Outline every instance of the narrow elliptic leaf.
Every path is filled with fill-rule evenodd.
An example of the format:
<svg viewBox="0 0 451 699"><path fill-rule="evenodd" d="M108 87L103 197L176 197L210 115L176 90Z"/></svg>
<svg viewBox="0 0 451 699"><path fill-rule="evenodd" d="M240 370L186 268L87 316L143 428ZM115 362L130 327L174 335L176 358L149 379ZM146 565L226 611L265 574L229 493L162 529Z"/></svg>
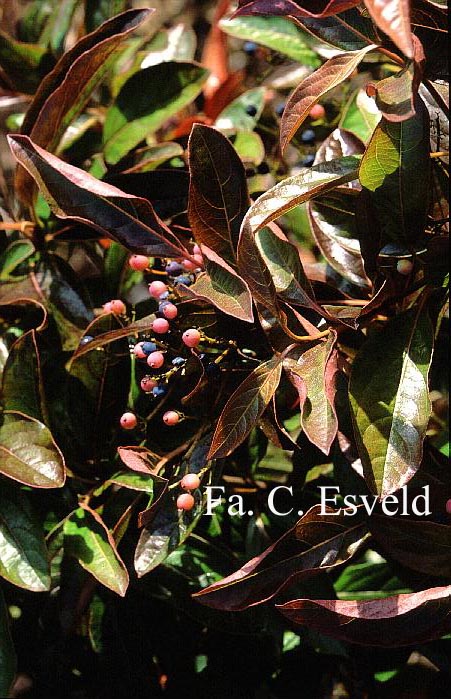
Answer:
<svg viewBox="0 0 451 699"><path fill-rule="evenodd" d="M329 263L337 272L357 286L368 288L369 281L365 273L356 223L356 201L358 194L357 190L346 188L337 188L337 189L308 203L308 213L313 235L322 253Z"/></svg>
<svg viewBox="0 0 451 699"><path fill-rule="evenodd" d="M107 113L103 135L105 160L111 164L117 163L133 148L150 134L154 133L168 120L193 101L198 96L208 76L208 71L193 63L171 61L152 66L136 73L124 84L115 101Z"/></svg>
<svg viewBox="0 0 451 699"><path fill-rule="evenodd" d="M101 583L121 596L125 595L129 582L129 578L127 570L117 551L115 543L111 534L98 514L86 507L80 507L72 512L70 516L64 521L64 551L65 555L75 558L79 564Z"/></svg>
<svg viewBox="0 0 451 699"><path fill-rule="evenodd" d="M353 133L342 128L337 128L326 137L319 147L315 155L314 165L324 162L329 162L347 156L363 155L365 148L364 143Z"/></svg>
<svg viewBox="0 0 451 699"><path fill-rule="evenodd" d="M143 474L158 473L157 464L160 458L145 447L118 447L118 454L123 463L133 472L141 473Z"/></svg>
<svg viewBox="0 0 451 699"><path fill-rule="evenodd" d="M395 317L379 332L373 334L364 344L354 360L349 387L350 400L357 442L365 479L371 491L383 497L397 490L409 481L420 466L423 443L431 410L428 389L428 374L433 348L433 329L425 307L410 310Z"/></svg>
<svg viewBox="0 0 451 699"><path fill-rule="evenodd" d="M234 100L221 111L216 120L214 126L221 131L228 134L238 131L252 131L255 127L263 111L265 100L266 87L258 87L246 91Z"/></svg>
<svg viewBox="0 0 451 699"><path fill-rule="evenodd" d="M274 317L279 317L279 311L277 293L272 276L256 245L254 233L250 225L242 226L239 240L238 253L238 270L241 276L246 282L251 290L254 301L260 303L271 312Z"/></svg>
<svg viewBox="0 0 451 699"><path fill-rule="evenodd" d="M419 237L423 236L429 204L430 191L429 120L426 108L419 97L415 104L416 114L410 119L400 122L390 122L382 118L373 135L361 163L359 176L362 186L369 191L381 225L384 241L401 242L408 246L413 245Z"/></svg>
<svg viewBox="0 0 451 699"><path fill-rule="evenodd" d="M244 167L238 155L228 139L215 129L198 124L193 127L188 144L190 183L188 215L194 238L198 244L202 244L210 248L232 266L236 263L235 252L237 247L241 223L250 204Z"/></svg>
<svg viewBox="0 0 451 699"><path fill-rule="evenodd" d="M125 12L104 23L98 30L84 37L69 51L64 54L53 70L41 84L27 112L22 128L22 133L28 135L40 146L53 150L68 126L81 112L96 86L103 78L117 56L117 49L128 35L136 29L154 10L142 9Z"/></svg>
<svg viewBox="0 0 451 699"><path fill-rule="evenodd" d="M35 330L31 330L20 337L12 346L4 369L2 385L2 405L5 410L17 411L42 422L46 412L40 367L40 362Z"/></svg>
<svg viewBox="0 0 451 699"><path fill-rule="evenodd" d="M40 522L33 512L26 494L18 486L2 482L0 490L0 575L14 585L37 592L47 591L50 587L50 570L47 552Z"/></svg>
<svg viewBox="0 0 451 699"><path fill-rule="evenodd" d="M376 26L369 16L363 14L356 6L338 14L322 18L306 17L299 17L293 18L297 24L322 42L329 44L344 51L357 51L371 44L380 44L380 39Z"/></svg>
<svg viewBox="0 0 451 699"><path fill-rule="evenodd" d="M70 28L74 13L81 0L61 0L55 4L53 11L47 21L43 31L40 36L40 44L49 46L55 55L59 55L64 49L64 44L66 36Z"/></svg>
<svg viewBox="0 0 451 699"><path fill-rule="evenodd" d="M251 206L243 221L242 228L249 225L253 233L296 206L337 186L356 179L360 160L352 155L332 161L316 165L310 168L303 168L300 173L285 179L260 196Z"/></svg>
<svg viewBox="0 0 451 699"><path fill-rule="evenodd" d="M367 53L378 47L374 45L369 45L357 51L340 54L330 59L317 70L302 81L289 98L285 107L280 126L280 141L283 152L308 115L313 105L321 99L325 94L348 78L364 58Z"/></svg>
<svg viewBox="0 0 451 699"><path fill-rule="evenodd" d="M65 480L65 468L63 456L54 442L51 433L43 423L19 412L5 411L3 424L0 428L0 473L29 486L41 488L54 488L63 487Z"/></svg>
<svg viewBox="0 0 451 699"><path fill-rule="evenodd" d="M320 65L320 60L317 55L306 43L305 36L293 23L284 17L252 16L240 16L233 19L221 20L219 26L225 33L243 40L255 42L287 56L305 66L316 68Z"/></svg>
<svg viewBox="0 0 451 699"><path fill-rule="evenodd" d="M421 643L439 638L451 630L451 586L433 588L419 592L402 594L380 599L341 601L343 600L318 600L300 599L278 606L279 611L293 623L311 628L331 637L360 645L393 648Z"/></svg>
<svg viewBox="0 0 451 699"><path fill-rule="evenodd" d="M36 181L53 212L60 218L71 218L90 226L118 242L132 252L153 256L178 257L187 253L169 229L158 217L149 201L126 193L111 185L102 182L80 169L68 164L32 143L28 137L16 135L7 137L15 157L28 171Z"/></svg>
<svg viewBox="0 0 451 699"><path fill-rule="evenodd" d="M309 281L304 272L297 248L287 240L282 233L269 227L264 227L256 233L255 240L259 251L272 276L277 293L283 301L301 306L310 307L315 306L313 291Z"/></svg>
<svg viewBox="0 0 451 699"><path fill-rule="evenodd" d="M415 103L424 70L425 58L423 47L418 38L413 35L414 57L412 61L407 62L402 70L374 84L367 84L367 94L375 93L376 104L386 120L395 122L404 121L415 115Z"/></svg>
<svg viewBox="0 0 451 699"><path fill-rule="evenodd" d="M326 382L327 367L336 339L336 334L331 331L329 338L302 353L297 360L289 356L284 361L284 368L293 384L299 391L301 416L301 425L308 439L324 453L328 454L337 433L338 423L335 408L329 397Z"/></svg>
<svg viewBox="0 0 451 699"><path fill-rule="evenodd" d="M447 579L451 578L451 539L449 525L440 524L430 521L422 521L399 517L374 515L369 519L369 527L372 534L386 554L408 568L422 573ZM421 495L422 508L424 504L424 491ZM392 505L386 509L393 511ZM420 506L420 500L416 503Z"/></svg>
<svg viewBox="0 0 451 699"><path fill-rule="evenodd" d="M33 94L38 87L46 72L52 68L54 64L54 60L48 49L41 46L29 43L24 43L17 41L0 30L0 66L4 71L6 77L12 88L20 92Z"/></svg>
<svg viewBox="0 0 451 699"><path fill-rule="evenodd" d="M348 517L343 514L330 510L323 514L319 505L313 507L299 520L297 524L261 554L248 562L240 570L195 594L194 598L203 604L218 609L230 611L240 611L267 601L295 582L334 568L345 563L352 558L368 535L366 525L360 517Z"/></svg>
<svg viewBox="0 0 451 699"><path fill-rule="evenodd" d="M203 245L201 247L205 262L206 272L200 274L193 285L185 289L187 295L206 300L210 302L217 308L223 312L246 322L253 322L253 301L249 288L245 281L223 260L210 249Z"/></svg>
<svg viewBox="0 0 451 699"><path fill-rule="evenodd" d="M0 256L0 282L7 281L15 281L27 275L20 275L17 268L18 268L30 257L34 254L35 250L33 243L29 240L20 239L11 242L2 252Z"/></svg>
<svg viewBox="0 0 451 699"><path fill-rule="evenodd" d="M5 697L10 696L10 689L15 677L17 666L17 659L10 631L9 616L8 612L2 592L0 588L0 695Z"/></svg>
<svg viewBox="0 0 451 699"><path fill-rule="evenodd" d="M119 472L108 478L108 482L134 490L145 492L150 495L153 495L155 477L151 474L147 474L135 472Z"/></svg>
<svg viewBox="0 0 451 699"><path fill-rule="evenodd" d="M408 58L413 58L414 50L413 46L410 16L410 0L364 0L364 3L369 13L377 25Z"/></svg>
<svg viewBox="0 0 451 699"><path fill-rule="evenodd" d="M259 365L238 387L227 402L219 419L213 438L208 458L221 458L230 454L235 448L241 444L256 424L277 389L281 377L282 361L280 357L275 357L270 360Z"/></svg>

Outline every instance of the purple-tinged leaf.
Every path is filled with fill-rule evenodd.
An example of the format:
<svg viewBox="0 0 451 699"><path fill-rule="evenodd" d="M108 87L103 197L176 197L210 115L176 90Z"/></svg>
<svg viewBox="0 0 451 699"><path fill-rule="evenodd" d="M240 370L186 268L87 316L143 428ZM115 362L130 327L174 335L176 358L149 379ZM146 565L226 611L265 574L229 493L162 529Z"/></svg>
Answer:
<svg viewBox="0 0 451 699"><path fill-rule="evenodd" d="M186 251L173 233L156 215L150 202L144 199L130 195L113 186L100 181L82 170L66 163L36 145L26 136L13 135L8 137L10 146L15 157L28 171L36 181L53 212L60 218L71 218L92 227L115 240L132 252L152 256L179 257L185 255Z"/></svg>
<svg viewBox="0 0 451 699"><path fill-rule="evenodd" d="M241 223L250 204L244 168L243 164L229 140L218 131L210 127L197 124L193 127L188 144L190 175L190 185L188 214L194 237L197 243L207 246L232 266L236 263L235 251L237 247Z"/></svg>
<svg viewBox="0 0 451 699"><path fill-rule="evenodd" d="M277 606L279 610L290 622L311 628L331 637L360 645L393 648L415 644L437 639L451 630L451 586L428 589L420 592L396 595L382 599L346 601L340 600L318 600L300 599Z"/></svg>
<svg viewBox="0 0 451 699"><path fill-rule="evenodd" d="M280 128L280 140L282 151L284 151L304 121L308 116L311 109L322 97L349 77L364 58L367 53L378 47L371 44L357 51L340 54L330 59L317 70L302 81L288 99L282 116Z"/></svg>
<svg viewBox="0 0 451 699"><path fill-rule="evenodd" d="M350 380L349 391L352 414L359 453L363 466L363 475L371 492L383 497L396 491L408 482L420 467L423 443L431 410L429 397L428 376L433 347L433 330L426 308L423 304L391 319L381 331L373 333L359 351L354 361Z"/></svg>
<svg viewBox="0 0 451 699"><path fill-rule="evenodd" d="M195 594L194 598L203 604L218 609L230 611L240 611L267 601L295 582L334 568L345 563L352 558L368 535L366 525L360 517L352 518L331 510L322 515L320 506L313 506L293 527L260 555L247 562L244 566L234 573Z"/></svg>
<svg viewBox="0 0 451 699"><path fill-rule="evenodd" d="M414 53L410 17L410 0L364 0L364 3L369 13L377 25L408 58L413 58Z"/></svg>
<svg viewBox="0 0 451 699"><path fill-rule="evenodd" d="M221 458L227 456L232 452L243 442L257 422L273 396L280 382L282 366L282 361L280 357L274 357L258 366L238 387L227 402L218 421L208 456L208 458Z"/></svg>

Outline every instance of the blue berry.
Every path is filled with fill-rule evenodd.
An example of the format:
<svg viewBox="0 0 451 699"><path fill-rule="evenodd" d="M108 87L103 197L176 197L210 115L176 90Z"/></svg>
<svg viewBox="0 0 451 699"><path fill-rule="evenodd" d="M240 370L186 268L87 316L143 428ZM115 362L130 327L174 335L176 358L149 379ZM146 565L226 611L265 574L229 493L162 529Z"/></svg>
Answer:
<svg viewBox="0 0 451 699"><path fill-rule="evenodd" d="M177 276L174 280L174 283L177 285L182 284L186 286L190 286L192 283L192 281L190 277L186 275L179 275L181 276Z"/></svg>
<svg viewBox="0 0 451 699"><path fill-rule="evenodd" d="M305 129L301 134L301 141L306 144L314 143L315 141L315 132L311 129Z"/></svg>
<svg viewBox="0 0 451 699"><path fill-rule="evenodd" d="M256 43L250 41L246 41L243 46L243 48L244 52L251 55L254 54L258 47Z"/></svg>
<svg viewBox="0 0 451 699"><path fill-rule="evenodd" d="M157 398L164 396L167 392L168 388L164 385L157 385L159 386L155 386L152 390L152 395Z"/></svg>
<svg viewBox="0 0 451 699"><path fill-rule="evenodd" d="M283 102L281 103L280 103L275 106L275 112L277 116L281 117L284 111L285 107L285 103Z"/></svg>
<svg viewBox="0 0 451 699"><path fill-rule="evenodd" d="M86 335L80 339L79 345L82 346L86 345L94 339L94 337L89 335Z"/></svg>
<svg viewBox="0 0 451 699"><path fill-rule="evenodd" d="M169 291L167 291L163 293L159 296L159 301L162 301L168 299L169 295Z"/></svg>
<svg viewBox="0 0 451 699"><path fill-rule="evenodd" d="M257 112L257 108L253 105L248 105L245 110L248 115L252 117L256 116Z"/></svg>
<svg viewBox="0 0 451 699"><path fill-rule="evenodd" d="M157 350L157 346L155 343L148 341L144 341L141 346L143 353L147 356L151 354L153 352Z"/></svg>
<svg viewBox="0 0 451 699"><path fill-rule="evenodd" d="M184 365L186 361L183 357L177 356L172 361L173 366L179 367L180 366Z"/></svg>
<svg viewBox="0 0 451 699"><path fill-rule="evenodd" d="M165 307L169 305L172 305L170 301L169 300L165 300L161 302L160 303L158 309L159 312L162 313Z"/></svg>
<svg viewBox="0 0 451 699"><path fill-rule="evenodd" d="M305 167L311 167L313 164L315 159L315 155L313 154L307 154L302 161L302 166Z"/></svg>
<svg viewBox="0 0 451 699"><path fill-rule="evenodd" d="M175 276L181 273L182 273L183 269L182 265L180 263L173 261L171 261L166 265L165 270L167 274L171 276Z"/></svg>

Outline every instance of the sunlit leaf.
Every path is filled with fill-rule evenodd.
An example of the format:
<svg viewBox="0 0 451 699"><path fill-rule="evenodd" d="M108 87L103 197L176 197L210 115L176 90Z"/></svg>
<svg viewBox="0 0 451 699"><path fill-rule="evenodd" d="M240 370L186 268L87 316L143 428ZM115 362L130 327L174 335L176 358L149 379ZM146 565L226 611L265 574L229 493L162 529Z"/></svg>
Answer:
<svg viewBox="0 0 451 699"><path fill-rule="evenodd" d="M428 389L428 373L432 355L433 339L432 326L424 306L396 315L380 332L372 334L364 344L354 360L349 387L349 392L357 442L365 479L371 491L383 497L395 491L408 482L420 466L423 442L431 410Z"/></svg>
<svg viewBox="0 0 451 699"><path fill-rule="evenodd" d="M47 591L50 587L50 571L48 557L41 526L39 520L33 511L25 493L18 486L2 482L0 490L0 575L14 585L36 592Z"/></svg>
<svg viewBox="0 0 451 699"><path fill-rule="evenodd" d="M220 458L226 456L242 443L255 425L273 396L278 386L281 376L282 362L279 356L259 365L238 387L229 399L218 421L209 454L209 458Z"/></svg>
<svg viewBox="0 0 451 699"><path fill-rule="evenodd" d="M101 583L121 596L125 595L130 580L124 564L117 551L115 543L111 534L98 514L85 507L74 510L64 522L64 551L65 555L75 558L80 564L85 569Z"/></svg>
<svg viewBox="0 0 451 699"><path fill-rule="evenodd" d="M377 25L394 43L408 58L412 58L414 53L410 18L410 0L364 0L365 5L369 13Z"/></svg>

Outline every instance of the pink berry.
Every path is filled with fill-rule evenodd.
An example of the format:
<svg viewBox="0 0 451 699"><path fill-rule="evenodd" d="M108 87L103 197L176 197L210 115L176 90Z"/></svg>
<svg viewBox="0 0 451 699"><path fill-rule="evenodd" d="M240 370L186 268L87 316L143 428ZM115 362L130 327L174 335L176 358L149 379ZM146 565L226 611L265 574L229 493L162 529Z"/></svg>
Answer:
<svg viewBox="0 0 451 699"><path fill-rule="evenodd" d="M140 384L141 388L144 392L149 393L158 385L156 381L151 377L150 376L146 376L141 379L141 380Z"/></svg>
<svg viewBox="0 0 451 699"><path fill-rule="evenodd" d="M187 511L191 510L194 506L195 502L194 498L190 493L185 493L178 496L176 504L178 509Z"/></svg>
<svg viewBox="0 0 451 699"><path fill-rule="evenodd" d="M146 270L149 266L149 258L143 255L139 255L135 254L130 257L128 263L131 269L135 271L142 271Z"/></svg>
<svg viewBox="0 0 451 699"><path fill-rule="evenodd" d="M311 119L315 120L319 119L323 119L325 116L325 111L324 107L320 104L315 104L310 110L309 115Z"/></svg>
<svg viewBox="0 0 451 699"><path fill-rule="evenodd" d="M154 369L157 369L161 367L164 363L164 358L165 360L163 353L159 351L155 351L150 354L147 358L147 362L148 366Z"/></svg>
<svg viewBox="0 0 451 699"><path fill-rule="evenodd" d="M446 503L446 512L451 515L451 499L449 499Z"/></svg>
<svg viewBox="0 0 451 699"><path fill-rule="evenodd" d="M201 335L199 331L194 328L190 328L183 333L182 338L183 343L188 347L192 348L196 347L199 343L201 339Z"/></svg>
<svg viewBox="0 0 451 699"><path fill-rule="evenodd" d="M169 329L169 322L164 318L158 318L153 321L152 325L152 329L155 333L160 334L165 334Z"/></svg>
<svg viewBox="0 0 451 699"><path fill-rule="evenodd" d="M198 475L194 473L187 473L182 479L180 484L183 489L188 490L193 490L197 489L200 485L200 479Z"/></svg>
<svg viewBox="0 0 451 699"><path fill-rule="evenodd" d="M180 416L178 412L170 410L164 413L163 418L164 423L169 426L173 426L177 424L180 420Z"/></svg>
<svg viewBox="0 0 451 699"><path fill-rule="evenodd" d="M163 309L163 314L168 320L172 320L176 318L178 314L178 310L176 306L174 304L168 303Z"/></svg>
<svg viewBox="0 0 451 699"><path fill-rule="evenodd" d="M159 299L162 295L168 291L168 287L164 282L158 281L153 281L149 286L149 292L152 297Z"/></svg>
<svg viewBox="0 0 451 699"><path fill-rule="evenodd" d="M194 262L193 261L184 259L181 263L185 271L194 271L199 266Z"/></svg>
<svg viewBox="0 0 451 699"><path fill-rule="evenodd" d="M397 270L399 274L405 275L409 275L412 271L414 266L413 262L407 259L400 259L397 263Z"/></svg>
<svg viewBox="0 0 451 699"><path fill-rule="evenodd" d="M143 343L139 342L134 346L133 351L134 355L138 358L141 359L145 359L147 355L146 354L143 350L143 346L142 348Z"/></svg>
<svg viewBox="0 0 451 699"><path fill-rule="evenodd" d="M137 418L135 414L130 412L125 412L120 419L120 424L122 428L127 430L131 430L135 428L137 424Z"/></svg>
<svg viewBox="0 0 451 699"><path fill-rule="evenodd" d="M201 254L195 254L194 256L193 254L193 259L196 261L197 265L197 267L203 267L204 264L203 257Z"/></svg>
<svg viewBox="0 0 451 699"><path fill-rule="evenodd" d="M193 253L194 255L201 254L201 249L199 245L198 244L194 244L193 249Z"/></svg>
<svg viewBox="0 0 451 699"><path fill-rule="evenodd" d="M126 307L122 300L114 299L104 304L103 307L104 311L112 313L116 315L124 315L126 311Z"/></svg>

